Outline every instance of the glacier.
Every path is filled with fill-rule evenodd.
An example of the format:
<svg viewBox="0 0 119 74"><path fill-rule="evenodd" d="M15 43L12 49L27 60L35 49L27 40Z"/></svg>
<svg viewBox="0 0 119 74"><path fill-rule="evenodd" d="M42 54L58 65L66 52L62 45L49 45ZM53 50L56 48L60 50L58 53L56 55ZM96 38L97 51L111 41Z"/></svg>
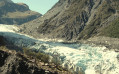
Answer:
<svg viewBox="0 0 119 74"><path fill-rule="evenodd" d="M0 35L5 37L8 42L9 43L16 46L21 47L27 47L31 49L39 52L43 52L52 56L57 56L60 60L62 62L62 66L67 68L69 70L73 70L77 72L77 74L78 74L79 71L83 71L84 73L85 74L119 74L119 59L118 61L117 56L119 56L119 52L116 52L112 50L107 50L109 49L104 46L96 46L96 45L76 43L68 44L61 42L46 41L42 39L37 39L32 37L25 34L17 33L18 30L19 32L19 28L17 26L13 25L6 25L0 24Z"/></svg>

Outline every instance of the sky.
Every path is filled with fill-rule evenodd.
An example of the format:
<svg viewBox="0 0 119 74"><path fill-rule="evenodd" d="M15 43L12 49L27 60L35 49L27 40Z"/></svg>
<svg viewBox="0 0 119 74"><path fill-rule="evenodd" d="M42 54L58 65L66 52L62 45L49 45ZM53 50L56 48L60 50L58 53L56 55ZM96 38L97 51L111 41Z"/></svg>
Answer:
<svg viewBox="0 0 119 74"><path fill-rule="evenodd" d="M42 14L45 14L50 8L51 10L51 8L55 3L59 1L60 0L11 0L16 3L17 3L21 2L19 3L24 3L28 5L31 10L38 12Z"/></svg>

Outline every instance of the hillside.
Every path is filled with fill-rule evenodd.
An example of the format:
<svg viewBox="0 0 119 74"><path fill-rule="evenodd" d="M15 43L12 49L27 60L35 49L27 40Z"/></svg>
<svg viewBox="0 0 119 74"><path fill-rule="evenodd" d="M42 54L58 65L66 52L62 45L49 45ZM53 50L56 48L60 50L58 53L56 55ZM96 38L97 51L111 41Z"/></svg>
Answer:
<svg viewBox="0 0 119 74"><path fill-rule="evenodd" d="M29 49L27 49L13 45L10 45L9 42L7 42L6 38L2 36L0 36L0 74L72 74L63 68L59 66L57 66L53 63L49 63L48 61L50 60L49 56L45 54L39 52L39 53L34 52L36 51L32 51Z"/></svg>
<svg viewBox="0 0 119 74"><path fill-rule="evenodd" d="M32 20L37 18L41 16L41 14L30 10L28 6L26 4L20 3L14 3L10 0L0 0L0 24L15 24L20 25L24 23Z"/></svg>
<svg viewBox="0 0 119 74"><path fill-rule="evenodd" d="M111 34L108 31L104 32L107 27L113 27L109 25L113 25L110 23L116 20L117 19L118 21L119 14L118 16L119 5L119 1L117 0L59 0L59 2L54 5L44 16L36 19L30 22L24 24L22 30L26 33L37 37L41 37L58 38L68 40L86 39L91 37L100 35L103 36L110 36L105 34L109 33L107 34ZM108 28L108 30L112 30L112 28ZM24 29L26 26L27 28L24 31ZM111 37L116 37L112 35ZM33 26L33 27L30 26L34 25ZM115 32L114 34L116 34ZM28 25L29 24L31 25Z"/></svg>
<svg viewBox="0 0 119 74"><path fill-rule="evenodd" d="M8 53L7 51L4 51L0 49L0 74L39 74L37 73L45 74L45 70L41 69L38 68L35 64L31 62L26 58L22 55L17 53L11 53L12 52L14 51L9 52L11 51L9 49Z"/></svg>

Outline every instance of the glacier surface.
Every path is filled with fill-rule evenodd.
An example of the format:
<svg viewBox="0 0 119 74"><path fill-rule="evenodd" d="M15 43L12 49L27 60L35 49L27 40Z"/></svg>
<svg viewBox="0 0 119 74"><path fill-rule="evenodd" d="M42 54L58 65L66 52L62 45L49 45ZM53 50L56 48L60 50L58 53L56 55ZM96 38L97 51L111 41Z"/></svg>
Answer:
<svg viewBox="0 0 119 74"><path fill-rule="evenodd" d="M13 25L4 25L0 24L0 35L4 36L8 42L9 43L16 46L23 47L27 47L39 52L40 51L41 53L41 51L52 56L55 56L59 58L62 64L62 66L66 67L67 69L77 71L75 72L84 71L85 73L86 74L119 74L119 62L117 58L118 55L119 57L119 53L114 51L109 50L104 46L102 47L93 45L76 43L68 44L60 42L53 42L36 39L27 35L18 33L15 32L19 30L19 28Z"/></svg>

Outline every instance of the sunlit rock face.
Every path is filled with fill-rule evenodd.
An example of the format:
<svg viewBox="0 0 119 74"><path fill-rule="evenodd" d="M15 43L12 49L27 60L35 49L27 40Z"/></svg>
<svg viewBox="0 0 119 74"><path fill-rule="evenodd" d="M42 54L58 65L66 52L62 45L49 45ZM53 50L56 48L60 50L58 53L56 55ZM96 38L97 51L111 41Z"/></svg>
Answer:
<svg viewBox="0 0 119 74"><path fill-rule="evenodd" d="M37 18L41 16L41 14L37 12L31 11L27 5L23 3L15 3L10 0L0 0L0 24L7 24L12 25L13 24L20 25L27 22Z"/></svg>

